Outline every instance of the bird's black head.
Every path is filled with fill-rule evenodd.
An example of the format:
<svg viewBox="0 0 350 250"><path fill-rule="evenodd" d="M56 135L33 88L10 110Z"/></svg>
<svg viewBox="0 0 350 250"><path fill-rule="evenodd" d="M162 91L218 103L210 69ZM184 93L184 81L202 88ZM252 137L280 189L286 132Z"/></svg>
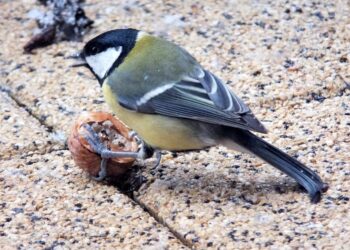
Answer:
<svg viewBox="0 0 350 250"><path fill-rule="evenodd" d="M120 64L132 49L134 47L139 31L134 29L116 29L103 33L89 41L85 46L81 54L81 58L85 61L85 65L89 68L99 81L101 85L104 79L108 76L111 71Z"/></svg>

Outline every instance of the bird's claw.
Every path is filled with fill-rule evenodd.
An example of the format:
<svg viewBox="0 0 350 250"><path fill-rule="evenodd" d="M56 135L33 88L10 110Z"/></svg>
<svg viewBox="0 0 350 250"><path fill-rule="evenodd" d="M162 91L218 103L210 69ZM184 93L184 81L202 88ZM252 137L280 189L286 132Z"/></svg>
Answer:
<svg viewBox="0 0 350 250"><path fill-rule="evenodd" d="M96 132L94 130L91 125L87 124L84 124L83 126L87 131L88 132L84 134L84 137L87 141L91 147L94 152L98 154L103 158L106 158L104 157L103 156L103 152L109 149L101 142L100 138Z"/></svg>
<svg viewBox="0 0 350 250"><path fill-rule="evenodd" d="M95 153L99 154L102 159L100 167L99 175L98 177L94 177L94 179L100 181L102 180L106 177L107 173L107 169L106 171L108 159L113 158L122 158L124 157L138 159L143 159L144 157L144 151L143 147L139 148L138 152L127 151L119 152L112 151L107 148L107 146L102 143L99 136L94 130L91 125L87 124L84 124L83 127L85 128L87 132L83 135Z"/></svg>
<svg viewBox="0 0 350 250"><path fill-rule="evenodd" d="M118 152L109 150L100 140L99 136L98 135L89 124L83 124L84 128L89 132L83 136L87 141L94 151L96 153L100 155L102 159L117 158L124 158L122 157L138 159L140 157L140 153L139 152L127 151L122 151Z"/></svg>

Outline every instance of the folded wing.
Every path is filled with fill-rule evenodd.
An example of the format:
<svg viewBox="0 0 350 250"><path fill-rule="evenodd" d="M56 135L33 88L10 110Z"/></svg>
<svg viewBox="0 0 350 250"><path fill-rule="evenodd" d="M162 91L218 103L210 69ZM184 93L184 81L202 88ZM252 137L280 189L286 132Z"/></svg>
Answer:
<svg viewBox="0 0 350 250"><path fill-rule="evenodd" d="M183 76L181 80L177 82L167 83L162 84L158 87L148 92L138 99L134 103L130 103L130 99L124 102L122 98L120 99L121 105L127 108L137 110L138 112L158 114L173 117L183 118L232 127L235 127L265 133L267 132L265 128L255 117L247 105L238 97L223 83L216 76L209 72L198 67L195 71L190 74Z"/></svg>

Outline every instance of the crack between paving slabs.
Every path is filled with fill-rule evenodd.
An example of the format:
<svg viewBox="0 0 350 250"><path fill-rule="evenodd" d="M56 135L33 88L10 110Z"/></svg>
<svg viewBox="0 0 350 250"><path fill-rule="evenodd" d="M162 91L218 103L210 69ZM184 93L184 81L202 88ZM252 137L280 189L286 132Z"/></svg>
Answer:
<svg viewBox="0 0 350 250"><path fill-rule="evenodd" d="M131 198L134 202L142 208L143 208L145 212L146 212L152 217L160 224L168 229L182 244L190 248L191 249L195 249L194 245L189 241L186 239L178 232L173 228L159 216L157 214L154 210L150 208L144 203L136 197L132 197L134 198Z"/></svg>
<svg viewBox="0 0 350 250"><path fill-rule="evenodd" d="M0 86L0 91L6 94L15 102L18 107L23 108L28 114L31 117L38 121L40 125L44 127L46 131L50 134L52 134L56 132L53 127L47 124L35 114L32 111L28 106L20 101L15 97L14 96L9 87L5 86ZM35 153L43 155L46 153L50 153L54 151L65 150L69 149L68 148L67 144L65 141L64 145L60 145L62 144L56 142L58 146L62 146L64 147L63 148L57 149L49 149L47 148L48 144L43 150L37 150ZM26 153L28 152L23 152Z"/></svg>
<svg viewBox="0 0 350 250"><path fill-rule="evenodd" d="M32 112L32 110L25 104L20 101L13 95L11 90L9 89L11 88L1 86L0 89L0 91L6 93L18 106L19 107L23 108L30 116L37 120L40 124L46 128L47 132L51 133L55 132L53 127L45 123L45 122Z"/></svg>
<svg viewBox="0 0 350 250"><path fill-rule="evenodd" d="M121 179L120 182L114 182L117 180L111 180L110 184L116 188L120 193L125 195L133 202L138 206L151 217L160 225L168 229L171 234L185 246L191 249L195 249L195 247L192 242L186 239L178 232L173 228L158 215L156 211L149 207L144 203L136 196L135 195L135 191L136 191L143 186L143 189L147 189L150 185L150 182L144 182L140 185L138 185L132 188L128 187L127 188L123 187L123 182L128 182L128 176L125 180ZM133 174L142 172L141 168L136 168L134 173L128 173L135 178ZM126 176L128 175L127 173Z"/></svg>

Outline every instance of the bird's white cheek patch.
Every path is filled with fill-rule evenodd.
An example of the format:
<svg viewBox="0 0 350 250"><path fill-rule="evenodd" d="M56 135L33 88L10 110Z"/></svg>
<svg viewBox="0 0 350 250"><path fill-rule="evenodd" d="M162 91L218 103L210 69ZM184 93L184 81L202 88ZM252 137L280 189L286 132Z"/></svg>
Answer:
<svg viewBox="0 0 350 250"><path fill-rule="evenodd" d="M106 50L95 55L93 55L86 57L86 61L98 77L102 79L106 74L118 58L122 52L122 48L121 46L116 48L115 47L111 48L109 48Z"/></svg>

